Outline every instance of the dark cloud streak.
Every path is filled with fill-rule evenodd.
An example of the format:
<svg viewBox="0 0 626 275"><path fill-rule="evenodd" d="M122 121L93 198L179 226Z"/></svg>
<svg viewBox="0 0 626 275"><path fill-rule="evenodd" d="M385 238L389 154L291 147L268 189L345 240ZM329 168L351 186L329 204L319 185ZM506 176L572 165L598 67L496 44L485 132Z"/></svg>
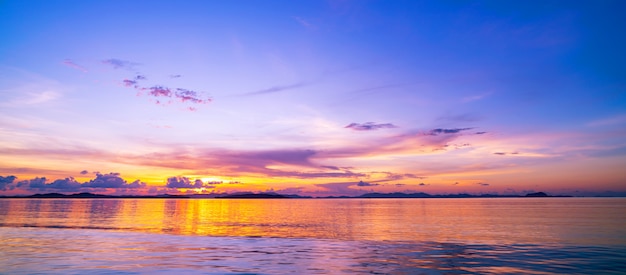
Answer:
<svg viewBox="0 0 626 275"><path fill-rule="evenodd" d="M368 131L382 129L397 128L397 126L393 124L389 123L385 123L377 124L373 122L367 122L362 124L356 123L351 123L343 128L347 128L358 131Z"/></svg>

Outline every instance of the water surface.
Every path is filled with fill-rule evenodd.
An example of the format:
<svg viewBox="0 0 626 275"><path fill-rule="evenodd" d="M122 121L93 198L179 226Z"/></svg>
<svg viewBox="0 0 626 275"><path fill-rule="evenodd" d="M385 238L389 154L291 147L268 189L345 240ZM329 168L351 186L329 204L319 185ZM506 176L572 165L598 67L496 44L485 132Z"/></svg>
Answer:
<svg viewBox="0 0 626 275"><path fill-rule="evenodd" d="M310 199L276 200L198 199L1 199L0 207L0 273L129 273L182 272L186 273L327 274L356 273L411 274L484 274L492 273L561 274L619 274L626 270L626 198L472 198L468 199Z"/></svg>

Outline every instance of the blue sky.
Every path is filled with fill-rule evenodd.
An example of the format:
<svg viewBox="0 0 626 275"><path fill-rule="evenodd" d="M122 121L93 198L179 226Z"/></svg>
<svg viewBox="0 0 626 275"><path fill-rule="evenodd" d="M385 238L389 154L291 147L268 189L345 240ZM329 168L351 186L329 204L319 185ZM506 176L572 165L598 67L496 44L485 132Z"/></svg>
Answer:
<svg viewBox="0 0 626 275"><path fill-rule="evenodd" d="M620 170L626 163L626 84L624 19L619 12L625 8L622 1L550 1L538 2L482 1L110 1L3 1L0 5L0 90L0 160L1 192L88 191L106 193L280 191L307 194L356 194L364 192L521 193L533 190L572 194L626 191L626 174ZM111 179L111 186L89 184L106 176ZM45 176L44 185L32 182Z"/></svg>

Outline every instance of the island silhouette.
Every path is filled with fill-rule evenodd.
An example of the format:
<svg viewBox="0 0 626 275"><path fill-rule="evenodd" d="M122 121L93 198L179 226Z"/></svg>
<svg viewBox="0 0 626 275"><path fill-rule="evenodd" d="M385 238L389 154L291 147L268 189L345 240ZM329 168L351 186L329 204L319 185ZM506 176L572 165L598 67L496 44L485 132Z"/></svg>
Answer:
<svg viewBox="0 0 626 275"><path fill-rule="evenodd" d="M292 194L282 194L270 192L256 193L248 192L234 193L230 194L226 193L216 194L200 194L178 195L167 194L155 195L108 195L83 192L72 194L53 193L37 194L21 196L0 196L0 198L36 198L40 199L51 198L78 199L103 199L112 198L149 199L202 199L206 198L225 199L290 199L294 198L319 199L336 199L365 198L369 199L384 198L483 198L526 198L549 197L570 197L572 196L554 195L549 195L544 192L539 192L529 193L525 195L514 195L484 194L476 195L464 193L455 194L433 195L421 192L415 193L403 193L399 192L389 193L368 193L357 196L327 196L319 197L303 196Z"/></svg>

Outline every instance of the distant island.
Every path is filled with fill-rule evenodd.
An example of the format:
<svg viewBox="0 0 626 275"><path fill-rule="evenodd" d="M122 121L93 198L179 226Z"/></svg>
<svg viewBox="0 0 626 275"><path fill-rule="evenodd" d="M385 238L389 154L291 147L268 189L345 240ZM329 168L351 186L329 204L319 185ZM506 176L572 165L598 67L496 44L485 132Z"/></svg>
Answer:
<svg viewBox="0 0 626 275"><path fill-rule="evenodd" d="M310 196L289 195L274 193L258 193L245 192L229 194L225 193L221 194L200 194L178 195L163 194L161 195L108 195L88 193L65 194L55 193L38 194L23 196L0 196L0 199L5 198L39 198L44 199L48 198L52 199L56 198L73 199L106 199L110 198L115 199L125 198L134 199L199 199L207 198L226 199L280 199L303 198L310 199L315 198ZM368 193L357 196L337 196L315 197L321 199L365 198L369 199L384 198L526 198L549 197L572 197L570 196L554 196L541 192L529 193L525 195L509 195L487 194L474 195L465 193L457 194L433 195L421 192L417 193L407 193L396 192L392 193Z"/></svg>

